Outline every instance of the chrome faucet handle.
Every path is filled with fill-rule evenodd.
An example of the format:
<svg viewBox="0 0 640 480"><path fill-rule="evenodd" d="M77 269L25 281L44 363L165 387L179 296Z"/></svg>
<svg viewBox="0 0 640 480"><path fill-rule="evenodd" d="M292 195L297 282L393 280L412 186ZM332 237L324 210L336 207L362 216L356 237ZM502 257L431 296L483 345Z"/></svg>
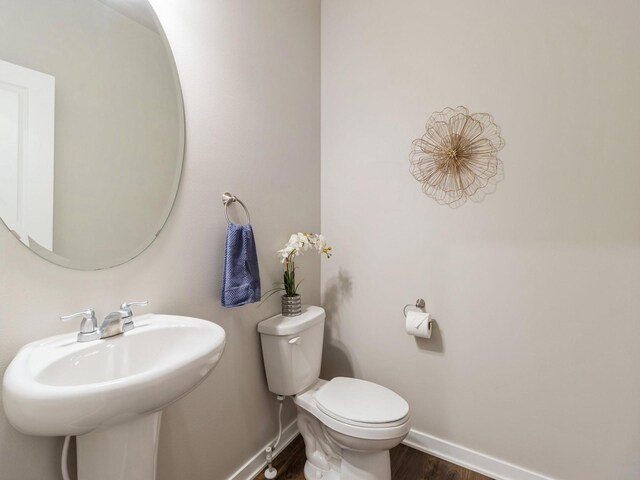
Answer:
<svg viewBox="0 0 640 480"><path fill-rule="evenodd" d="M121 310L130 314L132 314L131 306L132 307L143 306L148 306L149 302L147 301L140 301L136 302L126 302L122 304L121 303L120 310Z"/></svg>
<svg viewBox="0 0 640 480"><path fill-rule="evenodd" d="M67 322L75 319L82 318L81 326L78 335L78 342L84 342L94 340L100 338L100 332L98 328L97 319L95 315L95 311L92 309L88 309L83 311L73 314L60 317L60 321Z"/></svg>
<svg viewBox="0 0 640 480"><path fill-rule="evenodd" d="M134 324L132 318L133 316L132 307L142 306L143 307L148 305L150 303L147 301L140 301L136 302L126 302L120 305L120 310L127 314L123 317L124 319L123 331L125 332L134 328Z"/></svg>

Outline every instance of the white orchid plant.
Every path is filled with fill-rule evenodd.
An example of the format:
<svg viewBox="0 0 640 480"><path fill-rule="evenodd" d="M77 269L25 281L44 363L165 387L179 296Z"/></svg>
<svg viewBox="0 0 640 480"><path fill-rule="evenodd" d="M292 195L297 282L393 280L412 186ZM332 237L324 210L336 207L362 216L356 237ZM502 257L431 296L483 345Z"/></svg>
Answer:
<svg viewBox="0 0 640 480"><path fill-rule="evenodd" d="M325 255L329 259L332 255L332 247L328 246L325 238L322 234L306 233L297 233L291 235L287 243L284 248L277 251L277 255L284 267L283 283L278 283L276 287L268 292L267 297L263 301L278 291L284 291L286 295L292 296L297 294L298 287L301 282L296 283L295 276L295 272L296 268L294 262L295 258L310 250L316 250L318 254Z"/></svg>

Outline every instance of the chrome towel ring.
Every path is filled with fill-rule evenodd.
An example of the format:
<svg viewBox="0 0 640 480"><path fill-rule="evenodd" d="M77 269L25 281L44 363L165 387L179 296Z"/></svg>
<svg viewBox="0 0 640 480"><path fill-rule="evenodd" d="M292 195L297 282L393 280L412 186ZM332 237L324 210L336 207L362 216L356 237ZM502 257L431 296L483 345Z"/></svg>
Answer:
<svg viewBox="0 0 640 480"><path fill-rule="evenodd" d="M243 208L246 214L247 218L247 224L251 224L250 218L250 214L245 204L237 197L228 192L224 192L222 195L222 201L225 207L225 216L228 224L232 223L230 220L228 213L228 208L230 204L236 202L240 204Z"/></svg>

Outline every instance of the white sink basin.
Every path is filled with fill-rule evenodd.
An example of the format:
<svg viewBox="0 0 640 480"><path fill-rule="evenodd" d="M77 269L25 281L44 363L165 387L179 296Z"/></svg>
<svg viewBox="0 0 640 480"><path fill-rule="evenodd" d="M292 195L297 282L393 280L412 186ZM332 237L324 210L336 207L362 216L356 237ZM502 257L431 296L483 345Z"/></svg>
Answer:
<svg viewBox="0 0 640 480"><path fill-rule="evenodd" d="M3 397L4 409L11 424L23 433L48 436L83 435L98 429L133 421L159 411L196 387L213 369L222 355L225 344L225 332L220 326L208 321L186 317L150 314L134 317L135 328L119 336L83 343L77 343L75 333L56 336L28 344L19 351L4 374Z"/></svg>

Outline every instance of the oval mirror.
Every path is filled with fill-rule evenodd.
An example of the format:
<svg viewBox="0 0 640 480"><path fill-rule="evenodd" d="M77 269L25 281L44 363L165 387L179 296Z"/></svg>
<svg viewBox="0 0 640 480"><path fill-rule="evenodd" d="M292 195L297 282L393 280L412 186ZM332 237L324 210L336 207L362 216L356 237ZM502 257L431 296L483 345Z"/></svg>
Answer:
<svg viewBox="0 0 640 480"><path fill-rule="evenodd" d="M0 218L18 240L43 258L65 267L87 270L107 268L124 263L139 254L153 242L166 221L176 196L182 169L184 142L184 113L178 75L166 37L148 0L0 0Z"/></svg>

